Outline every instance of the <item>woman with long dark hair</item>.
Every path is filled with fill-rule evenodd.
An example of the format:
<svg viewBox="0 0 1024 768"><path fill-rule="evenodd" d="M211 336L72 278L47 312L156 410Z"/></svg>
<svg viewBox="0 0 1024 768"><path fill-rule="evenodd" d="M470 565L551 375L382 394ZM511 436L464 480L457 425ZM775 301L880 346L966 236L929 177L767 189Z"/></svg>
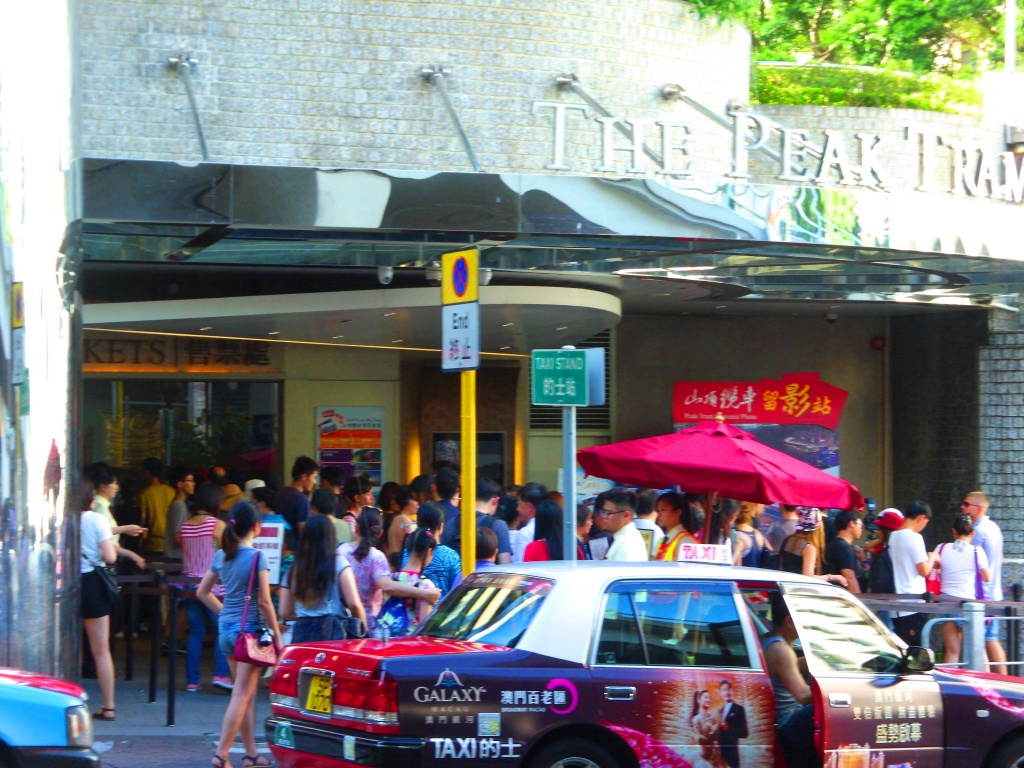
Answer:
<svg viewBox="0 0 1024 768"><path fill-rule="evenodd" d="M81 615L96 669L96 674L102 697L102 706L93 716L98 719L110 721L115 720L115 681L114 666L110 648L110 613L117 599L112 599L104 585L98 569L114 563L117 557L114 544L114 536L108 518L93 510L95 489L91 481L83 480L81 488L81 514L80 528L81 550L80 568L81 580Z"/></svg>
<svg viewBox="0 0 1024 768"><path fill-rule="evenodd" d="M343 639L344 634L335 630L345 627L343 621L332 623L326 620L332 615L343 619L345 607L365 624L366 614L359 596L355 577L349 563L337 550L335 526L327 515L317 514L307 520L300 535L293 564L279 592L280 615L283 620L298 619L292 635L292 642L305 642L317 640Z"/></svg>
<svg viewBox="0 0 1024 768"><path fill-rule="evenodd" d="M424 570L422 575L440 589L443 598L462 580L461 556L454 549L439 543L434 550L431 560ZM436 502L427 502L419 507L417 515L417 528L429 530L437 542L441 541L445 523L445 512ZM402 567L404 567L409 557L408 543L405 544L402 560Z"/></svg>
<svg viewBox="0 0 1024 768"><path fill-rule="evenodd" d="M540 561L563 560L563 538L562 531L563 527L562 510L556 501L549 498L537 504L535 519L535 540L526 546L524 553L524 562Z"/></svg>
<svg viewBox="0 0 1024 768"><path fill-rule="evenodd" d="M438 544L433 534L428 529L418 528L409 536L408 547L409 556L405 566L393 576L399 583L420 588L430 588L434 585L423 576L423 571L429 564ZM377 622L379 628L387 627L392 636L408 635L431 611L431 605L423 600L391 599L385 605Z"/></svg>
<svg viewBox="0 0 1024 768"><path fill-rule="evenodd" d="M373 545L381 535L381 512L373 507L364 507L358 519L355 541L340 545L339 551L352 567L360 599L365 610L367 629L372 631L385 594L424 600L433 605L441 595L437 588L423 589L398 582L392 576L392 571L384 554Z"/></svg>
<svg viewBox="0 0 1024 768"><path fill-rule="evenodd" d="M229 519L222 534L222 547L197 589L197 597L219 616L219 643L234 673L234 685L228 707L223 718L218 748L211 761L213 768L230 768L229 751L237 734L241 732L244 750L242 768L272 765L264 756L258 753L255 738L255 702L260 666L234 659L234 647L241 632L257 632L262 625L272 632L275 644L280 644L280 632L270 592L268 563L265 554L252 546L260 530L260 517L257 508L251 502L243 501L235 504L228 513ZM223 601L211 592L217 583L223 584L225 592ZM248 587L254 569L256 573L251 594ZM259 610L251 610L253 602ZM248 601L251 609L245 610Z"/></svg>

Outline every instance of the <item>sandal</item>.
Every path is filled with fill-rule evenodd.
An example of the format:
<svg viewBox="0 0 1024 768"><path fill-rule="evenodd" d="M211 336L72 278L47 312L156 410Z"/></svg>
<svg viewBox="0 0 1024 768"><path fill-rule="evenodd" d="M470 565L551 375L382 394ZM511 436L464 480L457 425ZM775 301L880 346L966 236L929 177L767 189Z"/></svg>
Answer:
<svg viewBox="0 0 1024 768"><path fill-rule="evenodd" d="M114 708L105 708L105 707L91 714L94 719L106 721L114 721L116 718Z"/></svg>
<svg viewBox="0 0 1024 768"><path fill-rule="evenodd" d="M251 756L247 755L243 757L243 768L272 768L275 764L268 758L264 755L258 753L257 755ZM261 758L265 762L260 762Z"/></svg>
<svg viewBox="0 0 1024 768"><path fill-rule="evenodd" d="M231 768L231 764L228 762L228 758L222 757L215 753L212 758L211 763L212 768Z"/></svg>

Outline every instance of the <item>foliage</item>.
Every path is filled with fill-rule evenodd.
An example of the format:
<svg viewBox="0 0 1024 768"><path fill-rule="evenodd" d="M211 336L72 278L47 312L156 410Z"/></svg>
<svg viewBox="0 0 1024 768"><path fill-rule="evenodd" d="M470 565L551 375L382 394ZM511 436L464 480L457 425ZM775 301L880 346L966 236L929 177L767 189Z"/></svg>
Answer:
<svg viewBox="0 0 1024 768"><path fill-rule="evenodd" d="M981 93L969 83L939 74L915 75L907 73L834 66L775 67L760 63L756 68L751 90L753 104L785 104L920 109L972 115L981 115Z"/></svg>
<svg viewBox="0 0 1024 768"><path fill-rule="evenodd" d="M195 422L181 421L175 430L171 444L172 463L192 467L208 466L212 464L228 464L232 457L249 452L252 446L251 415L238 413L228 408L225 413L207 423L203 419Z"/></svg>
<svg viewBox="0 0 1024 768"><path fill-rule="evenodd" d="M987 67L988 62L1002 56L1002 0L691 0L700 17L714 16L743 22L751 28L755 59L847 64L879 67L894 66L918 72L974 73Z"/></svg>

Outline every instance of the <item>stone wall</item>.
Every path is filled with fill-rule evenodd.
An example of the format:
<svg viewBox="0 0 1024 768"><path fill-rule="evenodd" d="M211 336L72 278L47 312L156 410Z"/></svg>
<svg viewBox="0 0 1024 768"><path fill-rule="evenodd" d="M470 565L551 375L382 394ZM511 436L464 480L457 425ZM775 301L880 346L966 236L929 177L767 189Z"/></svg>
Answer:
<svg viewBox="0 0 1024 768"><path fill-rule="evenodd" d="M202 158L184 84L167 59L184 50L199 62L193 76L200 115L213 160L234 163L362 168L472 170L438 90L418 75L425 65L444 64L453 70L446 84L484 171L544 173L553 153L553 109L532 110L537 100L584 106L580 96L557 89L553 80L562 73L575 72L589 92L618 118L692 120L695 165L717 175L727 172L729 135L680 103L664 101L658 93L665 83L683 83L694 96L723 110L725 100L748 92L749 35L744 28L713 20L701 21L682 0L348 0L186 0L176 4L106 0L78 5L77 152L79 156L196 161ZM566 162L575 173L592 173L601 162L601 125L577 111L567 112ZM626 154L615 153L623 172L629 163ZM616 132L617 146L627 144Z"/></svg>
<svg viewBox="0 0 1024 768"><path fill-rule="evenodd" d="M980 311L895 317L890 320L890 364L893 495L891 499L879 499L879 509L891 505L901 509L914 500L928 501L935 517L924 533L930 549L940 542L949 540L952 517L965 493L978 485L979 419L980 408L977 385L979 348L986 342L986 314Z"/></svg>
<svg viewBox="0 0 1024 768"><path fill-rule="evenodd" d="M1006 558L1024 560L1024 517L1020 514L1024 503L1024 441L1024 332L1016 330L990 333L988 346L982 349L979 364L979 394L981 407L980 436L979 486L990 496L991 506L990 516L1003 528ZM1008 568L1003 581L1010 577L1019 581L1024 567L1024 561Z"/></svg>

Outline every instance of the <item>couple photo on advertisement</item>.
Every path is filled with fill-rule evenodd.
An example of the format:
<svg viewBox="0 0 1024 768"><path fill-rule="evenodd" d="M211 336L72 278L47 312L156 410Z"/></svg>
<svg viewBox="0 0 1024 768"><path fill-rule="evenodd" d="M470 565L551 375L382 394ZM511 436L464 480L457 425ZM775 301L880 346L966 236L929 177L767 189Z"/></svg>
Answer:
<svg viewBox="0 0 1024 768"><path fill-rule="evenodd" d="M714 708L712 693L706 689L697 690L694 694L690 724L694 731L700 748L700 761L695 764L695 768L739 768L739 740L747 737L748 731L745 708L734 699L733 684L724 678L719 684L718 691L722 704Z"/></svg>

